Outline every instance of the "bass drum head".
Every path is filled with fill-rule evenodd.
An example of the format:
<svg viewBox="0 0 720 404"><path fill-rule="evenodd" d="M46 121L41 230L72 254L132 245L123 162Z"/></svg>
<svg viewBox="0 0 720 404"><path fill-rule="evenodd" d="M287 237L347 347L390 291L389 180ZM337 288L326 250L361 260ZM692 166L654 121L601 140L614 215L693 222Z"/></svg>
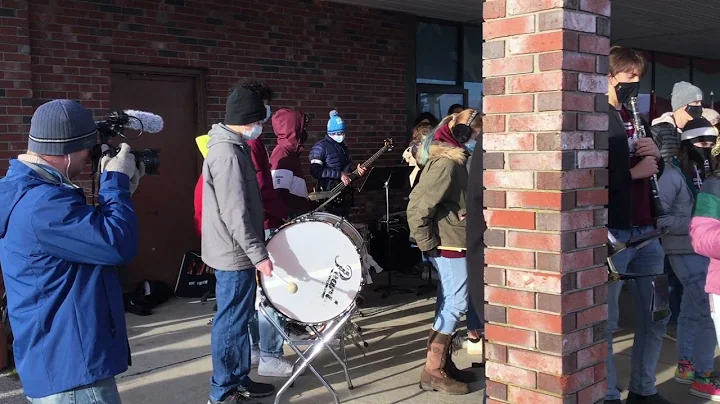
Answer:
<svg viewBox="0 0 720 404"><path fill-rule="evenodd" d="M297 284L297 292L293 294L289 292L285 283L276 276L269 278L260 275L260 285L265 296L274 309L286 317L305 324L314 324L325 323L338 317L346 311L360 292L363 281L362 261L355 245L341 230L326 222L311 220L291 223L282 227L272 236L267 245L268 252L274 266L274 272L284 279Z"/></svg>

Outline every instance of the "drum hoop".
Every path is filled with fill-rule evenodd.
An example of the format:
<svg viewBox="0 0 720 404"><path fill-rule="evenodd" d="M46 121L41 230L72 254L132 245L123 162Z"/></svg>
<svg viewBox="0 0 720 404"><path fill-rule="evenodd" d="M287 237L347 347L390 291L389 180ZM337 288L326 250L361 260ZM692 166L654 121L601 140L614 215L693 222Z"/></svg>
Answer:
<svg viewBox="0 0 720 404"><path fill-rule="evenodd" d="M281 318L297 323L312 326L318 326L333 321L347 314L352 306L352 304L346 308L338 315L330 319L320 322L303 322L290 317L274 306L266 294L264 287L264 282L260 281L258 283L261 300L261 304L265 304L274 310ZM278 233L285 227L295 224L305 222L319 222L336 228L345 234L348 239L354 244L353 239L341 227L324 220L312 217L312 214L306 214L284 224L271 233L266 242L266 244ZM360 261L361 268L360 283L359 288L352 300L356 299L366 284L364 270L365 260L360 251L360 247L355 246L356 253Z"/></svg>

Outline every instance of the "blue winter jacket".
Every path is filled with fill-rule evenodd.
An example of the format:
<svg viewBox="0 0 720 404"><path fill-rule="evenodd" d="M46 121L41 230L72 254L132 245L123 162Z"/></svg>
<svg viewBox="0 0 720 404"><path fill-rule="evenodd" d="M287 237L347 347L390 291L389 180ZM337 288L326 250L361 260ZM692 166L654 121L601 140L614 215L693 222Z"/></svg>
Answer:
<svg viewBox="0 0 720 404"><path fill-rule="evenodd" d="M324 190L328 190L333 187L339 182L342 172L349 172L352 161L345 143L338 143L326 134L325 138L315 143L310 152L309 157L311 164L310 170L312 175L317 181L320 188Z"/></svg>
<svg viewBox="0 0 720 404"><path fill-rule="evenodd" d="M129 176L114 172L103 173L100 180L98 208L87 204L82 189L68 184L57 170L47 166L40 166L60 181L52 182L18 160L12 160L7 176L0 181L0 263L7 293L10 321L14 336L14 353L17 369L26 395L32 398L45 397L115 376L127 370L129 363L129 350L121 286L114 267L127 264L136 256L138 242L138 221L132 205L129 189Z"/></svg>

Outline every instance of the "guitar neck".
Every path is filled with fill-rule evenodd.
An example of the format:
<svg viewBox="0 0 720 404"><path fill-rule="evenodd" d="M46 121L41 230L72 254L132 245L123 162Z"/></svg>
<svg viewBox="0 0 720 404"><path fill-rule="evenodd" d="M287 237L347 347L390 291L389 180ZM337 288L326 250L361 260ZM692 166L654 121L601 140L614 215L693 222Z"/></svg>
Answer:
<svg viewBox="0 0 720 404"><path fill-rule="evenodd" d="M388 150L388 146L386 145L378 151L368 159L359 166L360 167L366 168L370 166L384 153ZM330 191L334 193L342 191L346 186L342 182L335 187ZM357 169L350 173L349 175L352 181L360 177Z"/></svg>

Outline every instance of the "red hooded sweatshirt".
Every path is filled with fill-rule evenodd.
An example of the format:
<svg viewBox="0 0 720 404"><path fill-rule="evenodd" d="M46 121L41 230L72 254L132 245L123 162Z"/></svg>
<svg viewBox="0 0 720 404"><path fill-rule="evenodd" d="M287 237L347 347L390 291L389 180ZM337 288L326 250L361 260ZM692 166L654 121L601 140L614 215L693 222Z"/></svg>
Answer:
<svg viewBox="0 0 720 404"><path fill-rule="evenodd" d="M464 146L457 141L453 136L447 124L445 124L437 130L433 139L435 141L446 143L450 144L456 147L463 148L464 150ZM466 255L465 251L459 252L457 251L445 250L440 251L442 257L449 258L458 258L465 257Z"/></svg>
<svg viewBox="0 0 720 404"><path fill-rule="evenodd" d="M308 193L300 158L300 154L304 151L303 144L307 138L306 126L309 120L306 115L298 111L283 108L277 111L272 118L273 130L278 139L277 144L273 151L270 159L273 185L277 194L287 208L291 217L302 215L310 211L313 205L308 198Z"/></svg>
<svg viewBox="0 0 720 404"><path fill-rule="evenodd" d="M264 226L266 230L280 227L288 216L287 209L274 190L271 174L271 168L267 151L261 139L246 141L250 148L252 160L256 170L256 174L259 185L265 215ZM201 235L202 201L202 188L203 179L201 175L196 185L194 195L194 202L195 214L194 221L198 235Z"/></svg>

